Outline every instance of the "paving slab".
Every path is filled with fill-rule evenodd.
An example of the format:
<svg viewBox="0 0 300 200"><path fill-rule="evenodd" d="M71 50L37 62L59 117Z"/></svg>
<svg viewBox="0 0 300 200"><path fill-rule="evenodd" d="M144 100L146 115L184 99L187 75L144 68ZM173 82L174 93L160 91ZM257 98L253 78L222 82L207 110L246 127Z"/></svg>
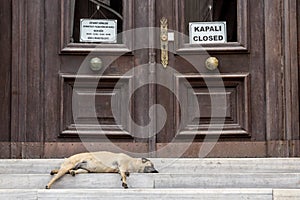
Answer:
<svg viewBox="0 0 300 200"><path fill-rule="evenodd" d="M275 189L273 192L273 194L274 200L299 200L300 198L300 190L298 189Z"/></svg>
<svg viewBox="0 0 300 200"><path fill-rule="evenodd" d="M158 188L279 188L296 189L300 189L300 174L298 173L260 173L231 173L229 174L161 174L155 177L155 187Z"/></svg>
<svg viewBox="0 0 300 200"><path fill-rule="evenodd" d="M226 199L235 200L251 199L260 200L272 200L272 190L268 189L126 189L109 189L111 190L103 189L83 189L79 190L63 189L54 189L52 190L0 190L0 199L28 199L51 200L56 199L69 200L92 199L128 199L132 200L155 199L166 200L171 199L175 200L186 199L209 200L222 200Z"/></svg>
<svg viewBox="0 0 300 200"><path fill-rule="evenodd" d="M163 173L155 174L140 174L132 174L127 178L128 186L131 188L266 188L283 189L281 188L290 189L300 189L300 174L286 173L277 174L269 173L243 174L239 173L221 174L161 174ZM56 182L54 183L53 188L62 189L96 189L105 188L109 189L116 188L122 188L121 185L120 175L116 174L80 174L73 177L68 174L64 176ZM0 189L43 189L52 177L52 176L45 174L7 174L0 177Z"/></svg>
<svg viewBox="0 0 300 200"><path fill-rule="evenodd" d="M234 158L191 159L183 158L177 159L167 158L150 158L154 163L156 168L162 173L228 173L232 172L249 173L265 173L269 172L276 173L300 173L300 158L241 158L243 159ZM0 161L0 174L40 174L49 173L53 169L59 168L64 159L35 159L21 160L23 159L16 160L4 159Z"/></svg>
<svg viewBox="0 0 300 200"><path fill-rule="evenodd" d="M121 176L118 174L105 173L107 174L79 174L74 177L69 174L64 176L53 184L52 188L63 189L71 188L72 189L94 189L105 188L109 189L116 188L122 188ZM47 183L51 180L52 176L45 174L10 174L6 175L0 175L0 189L44 189ZM154 180L153 176L142 174L132 174L127 180L128 186L131 188L154 188Z"/></svg>

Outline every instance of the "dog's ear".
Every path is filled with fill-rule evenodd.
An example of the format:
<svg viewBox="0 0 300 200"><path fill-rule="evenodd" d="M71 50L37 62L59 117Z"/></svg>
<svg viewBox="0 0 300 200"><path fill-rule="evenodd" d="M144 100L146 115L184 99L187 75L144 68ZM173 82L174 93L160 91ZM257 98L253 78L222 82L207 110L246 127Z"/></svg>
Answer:
<svg viewBox="0 0 300 200"><path fill-rule="evenodd" d="M142 163L147 163L145 162L151 161L146 158L142 158Z"/></svg>

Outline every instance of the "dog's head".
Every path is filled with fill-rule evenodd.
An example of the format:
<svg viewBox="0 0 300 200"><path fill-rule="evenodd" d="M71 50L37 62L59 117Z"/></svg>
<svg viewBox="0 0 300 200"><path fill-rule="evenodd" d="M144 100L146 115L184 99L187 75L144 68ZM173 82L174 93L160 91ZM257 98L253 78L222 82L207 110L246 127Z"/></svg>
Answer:
<svg viewBox="0 0 300 200"><path fill-rule="evenodd" d="M154 168L154 164L149 160L145 158L141 158L141 160L139 162L140 166L140 170L139 171L143 173L158 173L158 171Z"/></svg>

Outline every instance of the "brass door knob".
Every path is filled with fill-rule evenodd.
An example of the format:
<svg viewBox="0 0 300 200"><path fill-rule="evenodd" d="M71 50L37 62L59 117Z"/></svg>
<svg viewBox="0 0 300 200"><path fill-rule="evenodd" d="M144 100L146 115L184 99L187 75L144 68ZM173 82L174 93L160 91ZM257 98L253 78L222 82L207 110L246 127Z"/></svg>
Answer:
<svg viewBox="0 0 300 200"><path fill-rule="evenodd" d="M217 69L219 65L219 62L217 58L215 57L210 57L206 60L205 64L207 69L212 71Z"/></svg>
<svg viewBox="0 0 300 200"><path fill-rule="evenodd" d="M96 57L95 57L91 59L90 62L90 66L91 70L95 71L99 71L102 67L102 60L100 58Z"/></svg>

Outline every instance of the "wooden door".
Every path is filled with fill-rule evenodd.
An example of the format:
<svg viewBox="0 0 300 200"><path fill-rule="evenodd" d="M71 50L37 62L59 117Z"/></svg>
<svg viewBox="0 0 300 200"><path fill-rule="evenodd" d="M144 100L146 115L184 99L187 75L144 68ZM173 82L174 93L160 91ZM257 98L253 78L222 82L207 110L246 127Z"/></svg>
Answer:
<svg viewBox="0 0 300 200"><path fill-rule="evenodd" d="M148 78L148 71L134 67L148 63L148 49L141 50L132 48L141 42L147 47L148 41L141 37L134 37L134 32L130 31L137 27L149 26L148 16L150 12L148 2L144 1L123 0L115 1L95 1L79 0L73 1L65 0L54 3L46 0L46 7L50 9L46 14L46 29L47 33L45 47L47 51L46 72L47 76L45 82L47 99L45 104L46 120L48 125L45 129L45 157L62 156L69 155L77 152L106 150L118 152L123 151L127 153L147 153L149 149L147 133L134 130L134 124L142 125L147 124L150 93L147 85L141 88L139 87L140 81ZM80 27L81 19L87 20L91 19L114 20L117 33L116 41L88 42L83 42ZM133 88L140 88L133 92ZM143 36L148 39L147 33ZM60 41L54 44L53 41ZM56 11L55 16L52 11Z"/></svg>
<svg viewBox="0 0 300 200"><path fill-rule="evenodd" d="M178 156L176 151L172 153L167 150L159 150L167 147L182 148L180 154L193 157L202 156L232 157L239 156L245 157L252 156L262 156L266 154L264 141L266 141L265 104L265 96L266 92L264 78L265 65L264 60L264 36L262 31L264 24L264 13L262 1L238 1L234 0L228 1L198 1L168 0L161 2L156 2L156 24L160 23L159 19L166 16L170 28L175 35L175 39L169 42L169 48L173 51L169 53L169 67L157 71L157 79L164 79L172 84L175 95L169 90L164 87L157 87L157 102L167 108L168 117L166 124L157 136L157 150L160 156ZM205 22L208 21L227 21L227 42L214 44L205 43L201 44L190 44L189 37L189 22ZM217 69L211 70L206 67L206 61L211 57L217 58L219 65ZM165 71L171 68L176 72L167 78ZM249 18L255 10L255 15Z"/></svg>
<svg viewBox="0 0 300 200"><path fill-rule="evenodd" d="M121 17L101 6L99 11L93 1L76 0L78 1L63 1L59 4L45 3L53 10L60 10L59 26L52 23L54 13L48 13L46 24L46 47L52 55L46 62L45 69L47 74L45 84L47 96L56 98L46 98L46 122L51 125L45 127L45 140L54 142L45 144L45 157L77 151L90 150L104 150L138 152L152 152L152 156L169 157L179 156L196 157L208 151L210 156L265 156L266 127L265 120L265 96L266 92L264 78L265 67L264 58L264 34L256 30L264 27L263 2L235 1L188 1L178 0L156 1L119 1L115 4L110 1L100 1L101 5L108 6L121 15ZM80 40L80 21L84 18L98 18L117 19L118 33L133 29L133 31L119 37L116 43L87 43ZM197 21L227 21L227 42L222 44L190 45L188 39L188 23ZM160 35L161 20L164 16L168 22L169 35L168 48L169 63L165 69L161 64ZM219 65L217 70L208 70L204 64L209 57L217 57ZM100 70L93 71L90 65L94 57L100 59L103 66ZM153 27L157 27L148 31L140 31L139 27ZM254 9L257 14L249 20L250 14ZM201 148L204 142L210 144L208 148ZM53 40L60 41L59 50Z"/></svg>
<svg viewBox="0 0 300 200"><path fill-rule="evenodd" d="M157 103L163 105L166 109L167 117L166 124L156 137L157 145L156 153L160 157L174 157L178 156L191 157L205 156L212 157L254 157L277 156L293 156L298 155L299 122L299 105L298 74L297 61L296 49L297 33L296 11L297 1L267 1L255 1L232 0L228 1L216 0L199 1L188 0L167 0L162 2L156 0L156 23L159 27L161 17L167 18L169 27L169 35L172 39L169 43L169 64L166 69L158 68L157 73L157 79L165 81L170 88L158 86L156 91L157 97ZM194 44L189 37L189 22L204 22L207 21L225 21L227 25L227 42L214 44L206 42L201 44ZM218 60L219 67L213 71L206 64L212 56ZM274 13L284 13L282 17ZM157 64L161 59L157 57Z"/></svg>

